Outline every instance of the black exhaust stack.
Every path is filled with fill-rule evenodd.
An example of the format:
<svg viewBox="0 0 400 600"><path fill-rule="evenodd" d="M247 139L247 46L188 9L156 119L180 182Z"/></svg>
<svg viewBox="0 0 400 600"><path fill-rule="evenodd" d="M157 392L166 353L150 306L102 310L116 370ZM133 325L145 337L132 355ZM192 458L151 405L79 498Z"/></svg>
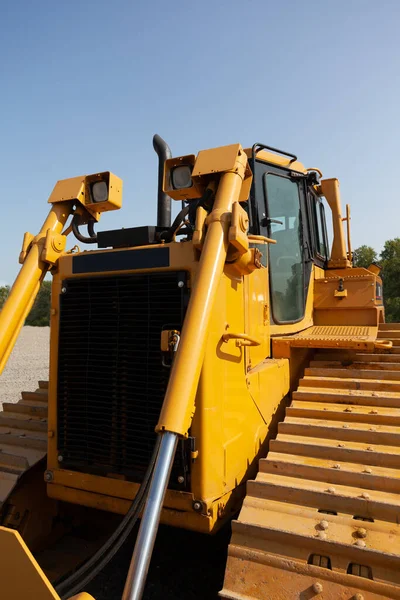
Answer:
<svg viewBox="0 0 400 600"><path fill-rule="evenodd" d="M157 214L157 226L168 228L171 226L171 199L167 194L163 192L163 184L164 164L166 160L172 157L171 151L167 143L156 133L153 138L153 146L159 158L158 177L158 191Z"/></svg>

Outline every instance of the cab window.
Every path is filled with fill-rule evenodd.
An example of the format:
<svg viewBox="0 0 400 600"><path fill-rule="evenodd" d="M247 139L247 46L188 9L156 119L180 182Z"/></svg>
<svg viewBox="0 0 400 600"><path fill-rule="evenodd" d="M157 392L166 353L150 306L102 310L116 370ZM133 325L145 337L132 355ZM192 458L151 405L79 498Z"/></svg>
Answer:
<svg viewBox="0 0 400 600"><path fill-rule="evenodd" d="M273 318L275 322L292 322L300 320L304 315L305 301L304 276L303 241L299 187L298 183L290 178L270 173L264 173L264 190L266 198L267 210L266 220L270 236L278 242L269 246L270 260L270 280Z"/></svg>

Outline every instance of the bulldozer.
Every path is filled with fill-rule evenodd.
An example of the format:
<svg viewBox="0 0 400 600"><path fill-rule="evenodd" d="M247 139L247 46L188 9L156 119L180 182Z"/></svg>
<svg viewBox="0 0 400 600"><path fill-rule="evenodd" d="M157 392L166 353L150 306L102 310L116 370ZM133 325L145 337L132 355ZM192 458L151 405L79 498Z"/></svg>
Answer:
<svg viewBox="0 0 400 600"><path fill-rule="evenodd" d="M0 418L0 597L5 600L92 599L84 590L122 546L139 517L140 523L122 599L139 600L143 595L159 522L208 535L233 522L223 587L218 596L226 600L297 599L400 600L399 516L400 512L400 324L385 323L380 265L360 269L352 265L349 206L342 212L338 179L326 179L318 168L306 168L294 154L257 142L248 150L237 143L175 158L162 138L152 140L158 156L157 225L96 231L101 214L122 206L122 180L109 171L58 181L49 197L50 211L38 235L25 233L20 256L21 270L0 313L0 372L5 365L46 273L52 276L49 380L14 403L4 402ZM69 234L92 249L66 248ZM172 222L172 200L177 201L178 213Z"/></svg>

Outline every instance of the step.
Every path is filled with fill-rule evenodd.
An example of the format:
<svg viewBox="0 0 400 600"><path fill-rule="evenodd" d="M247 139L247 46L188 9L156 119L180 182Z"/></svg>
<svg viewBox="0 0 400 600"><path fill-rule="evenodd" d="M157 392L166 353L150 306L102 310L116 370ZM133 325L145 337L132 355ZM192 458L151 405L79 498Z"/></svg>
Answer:
<svg viewBox="0 0 400 600"><path fill-rule="evenodd" d="M323 440L313 437L298 436L287 434L279 434L275 440L271 440L270 445L270 450L275 452L326 459L330 459L340 463L342 461L357 463L370 466L378 466L392 468L400 468L400 448L396 446L392 446L363 443L349 441Z"/></svg>
<svg viewBox="0 0 400 600"><path fill-rule="evenodd" d="M379 331L396 330L400 330L400 323L383 323L379 324Z"/></svg>
<svg viewBox="0 0 400 600"><path fill-rule="evenodd" d="M33 392L29 391L23 391L21 394L22 399L26 402L35 403L40 403L47 404L48 402L48 390L43 389L39 389Z"/></svg>
<svg viewBox="0 0 400 600"><path fill-rule="evenodd" d="M400 470L376 466L371 467L345 461L337 462L330 459L315 458L275 452L270 451L266 459L261 459L259 467L261 472L326 482L333 484L339 484L355 486L364 489L378 490L393 493L400 493Z"/></svg>
<svg viewBox="0 0 400 600"><path fill-rule="evenodd" d="M396 381L400 381L400 371L379 369L357 369L349 366L349 367L344 368L340 366L337 368L320 367L316 368L312 367L310 368L306 368L304 373L306 377L311 376L328 378L357 379L383 380Z"/></svg>
<svg viewBox="0 0 400 600"><path fill-rule="evenodd" d="M327 388L341 390L346 390L381 391L386 391L400 393L400 381L381 381L376 379L370 380L359 377L355 379L336 377L305 376L300 382L299 388L310 387Z"/></svg>
<svg viewBox="0 0 400 600"><path fill-rule="evenodd" d="M378 333L378 339L383 339L381 338L392 340L400 338L400 329L391 329L389 330L379 330Z"/></svg>
<svg viewBox="0 0 400 600"><path fill-rule="evenodd" d="M30 432L26 434L14 433L10 431L8 433L4 433L0 431L0 449L5 445L9 446L10 445L14 446L16 445L22 448L29 448L47 451L47 436L37 437L41 435L34 432Z"/></svg>
<svg viewBox="0 0 400 600"><path fill-rule="evenodd" d="M284 421L278 424L278 432L295 436L302 436L320 438L325 440L358 442L373 446L377 445L400 446L400 427L376 425L371 426L369 423L351 423L344 421L327 421L323 419L319 420L314 419L293 417L287 416Z"/></svg>
<svg viewBox="0 0 400 600"><path fill-rule="evenodd" d="M368 363L372 361L375 363L390 362L397 364L400 363L400 356L393 354L388 351L384 353L367 353L347 352L338 351L334 352L328 352L316 353L313 360L318 362L323 361L334 361L338 362L347 361L351 361L364 362Z"/></svg>
<svg viewBox="0 0 400 600"><path fill-rule="evenodd" d="M371 425L377 425L400 426L400 403L398 408L390 408L377 404L376 409L362 404L355 405L349 402L348 404L330 403L316 401L312 402L308 401L294 399L291 404L286 410L286 416L291 417L315 419L319 419L329 421L339 421L363 423L367 423Z"/></svg>
<svg viewBox="0 0 400 600"><path fill-rule="evenodd" d="M374 371L378 370L387 371L400 371L400 362L378 361L371 362L371 356L369 356L369 360L362 361L356 360L341 360L316 360L310 361L309 367L312 368L350 369L361 370L369 370Z"/></svg>
<svg viewBox="0 0 400 600"><path fill-rule="evenodd" d="M314 402L319 402L343 404L352 406L361 405L376 407L378 403L380 407L396 408L400 408L400 394L397 392L382 392L354 390L345 390L335 391L328 388L308 387L305 386L292 393L292 399L299 400L304 400Z"/></svg>
<svg viewBox="0 0 400 600"><path fill-rule="evenodd" d="M0 412L0 425L8 425L11 427L26 429L34 431L47 431L47 419L43 418L36 417L32 417L23 413Z"/></svg>
<svg viewBox="0 0 400 600"><path fill-rule="evenodd" d="M258 499L264 499L279 500L284 497L286 502L321 509L336 511L354 515L361 515L372 518L397 523L400 506L398 495L386 492L368 490L368 492L356 487L337 484L333 485L318 481L295 478L259 472L256 480L247 482L247 494Z"/></svg>
<svg viewBox="0 0 400 600"><path fill-rule="evenodd" d="M19 403L3 402L3 412L21 413L35 417L47 418L47 406L43 404L43 406L38 406L22 401L17 402Z"/></svg>
<svg viewBox="0 0 400 600"><path fill-rule="evenodd" d="M41 380L38 383L40 389L44 389L48 390L49 386L49 381Z"/></svg>

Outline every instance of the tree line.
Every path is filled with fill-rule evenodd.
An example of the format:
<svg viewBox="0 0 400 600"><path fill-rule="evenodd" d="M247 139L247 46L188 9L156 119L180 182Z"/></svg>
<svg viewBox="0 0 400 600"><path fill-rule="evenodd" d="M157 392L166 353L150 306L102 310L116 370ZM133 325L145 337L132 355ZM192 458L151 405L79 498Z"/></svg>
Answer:
<svg viewBox="0 0 400 600"><path fill-rule="evenodd" d="M354 250L353 255L353 266L368 268L373 263L379 264L382 269L381 274L383 282L383 289L386 321L391 322L400 322L400 238L386 241L380 256L371 246L363 245ZM51 282L45 280L41 286L40 290L33 306L24 324L34 326L48 326L50 319L50 310ZM2 286L0 289L0 311L10 291L10 286Z"/></svg>
<svg viewBox="0 0 400 600"><path fill-rule="evenodd" d="M51 281L43 281L33 306L25 322L25 325L34 326L48 326L50 322ZM0 286L0 311L3 306L8 296L10 290L10 286Z"/></svg>

